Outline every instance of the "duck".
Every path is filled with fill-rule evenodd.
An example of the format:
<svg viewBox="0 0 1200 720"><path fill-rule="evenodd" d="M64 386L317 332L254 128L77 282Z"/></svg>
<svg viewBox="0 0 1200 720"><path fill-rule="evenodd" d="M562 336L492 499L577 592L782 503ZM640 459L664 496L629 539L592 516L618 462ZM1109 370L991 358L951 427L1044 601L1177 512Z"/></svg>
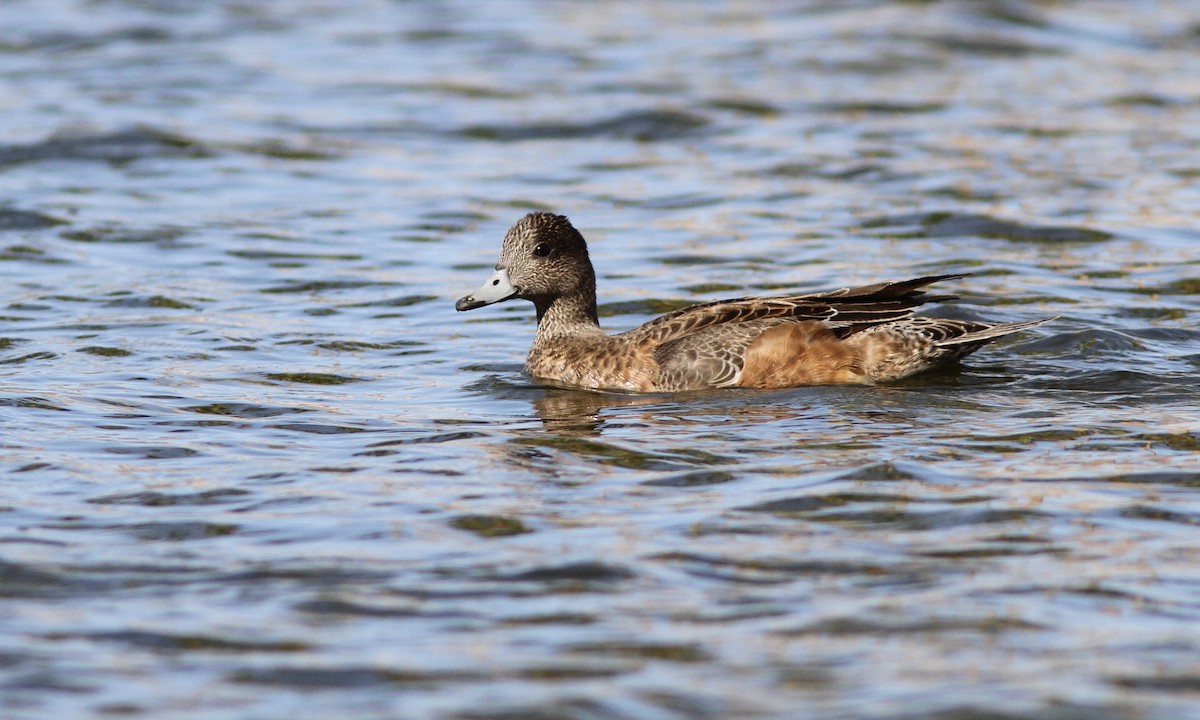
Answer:
<svg viewBox="0 0 1200 720"><path fill-rule="evenodd" d="M495 271L476 291L456 301L458 312L517 299L533 302L538 324L523 370L535 380L554 386L613 392L662 393L729 388L779 389L814 385L887 383L951 364L999 338L1033 328L1055 319L991 323L914 315L914 310L926 303L954 299L952 295L926 295L926 288L935 283L967 277L969 273L934 275L808 294L728 299L701 303L675 310L622 333L609 335L600 327L597 311L596 278L584 237L565 215L535 211L519 219L505 234Z"/></svg>

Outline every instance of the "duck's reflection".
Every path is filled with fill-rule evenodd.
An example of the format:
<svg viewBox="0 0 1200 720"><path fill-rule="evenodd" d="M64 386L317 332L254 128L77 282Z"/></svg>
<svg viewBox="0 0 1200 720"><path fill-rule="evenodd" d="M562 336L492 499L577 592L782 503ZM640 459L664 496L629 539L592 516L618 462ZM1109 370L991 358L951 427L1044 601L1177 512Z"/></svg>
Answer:
<svg viewBox="0 0 1200 720"><path fill-rule="evenodd" d="M873 466L882 462L942 461L961 456L962 414L984 411L978 387L962 385L957 379L932 376L915 383L893 386L823 386L773 391L738 390L646 395L603 393L491 378L488 393L533 409L532 417L509 428L505 442L486 445L506 470L530 473L557 486L577 487L601 473L636 471L658 485L713 484L747 472L794 477L837 468ZM896 442L897 437L922 437L922 443Z"/></svg>
<svg viewBox="0 0 1200 720"><path fill-rule="evenodd" d="M848 415L869 421L865 425L880 423L906 425L914 421L913 394L897 388L824 387L760 392L714 391L644 395L605 393L543 386L525 395L545 429L559 434L577 436L598 436L613 422L626 426L633 418L648 426L657 426L664 422L681 423L707 427L709 432L719 432L721 424L731 420L753 423L801 420L811 431L813 423L821 427L830 424L844 437ZM628 413L607 411L624 408L645 408L640 412ZM872 393L870 403L862 403L863 393Z"/></svg>
<svg viewBox="0 0 1200 720"><path fill-rule="evenodd" d="M595 436L600 434L604 424L601 413L604 409L655 405L670 401L671 396L661 395L635 395L594 392L561 388L546 387L532 397L532 405L535 413L542 421L546 429L562 434L576 436Z"/></svg>
<svg viewBox="0 0 1200 720"><path fill-rule="evenodd" d="M887 386L822 386L772 391L722 390L682 393L628 394L564 388L533 382L512 382L493 375L485 385L489 395L528 403L542 427L531 436L528 427L517 434L525 445L535 438L557 437L595 440L622 428L641 427L635 436L642 438L665 432L675 439L690 435L712 446L735 441L742 447L780 438L794 444L797 434L803 435L806 446L853 447L917 428L927 430L953 422L954 414L979 403L973 392L968 397L955 390L969 389L958 376L933 374L914 381ZM939 392L921 392L928 388L937 388Z"/></svg>

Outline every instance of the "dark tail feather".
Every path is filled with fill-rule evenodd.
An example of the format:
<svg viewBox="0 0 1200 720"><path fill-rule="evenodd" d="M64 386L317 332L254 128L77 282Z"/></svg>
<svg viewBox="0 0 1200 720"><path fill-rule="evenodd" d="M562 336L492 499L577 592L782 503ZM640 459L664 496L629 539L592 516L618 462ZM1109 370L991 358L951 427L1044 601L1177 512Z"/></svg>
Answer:
<svg viewBox="0 0 1200 720"><path fill-rule="evenodd" d="M908 299L924 294L924 287L942 281L968 277L972 273L957 273L921 277L903 281L883 282L865 286L846 288L818 294L814 297L844 300L852 300L858 298L868 299L876 301L892 299ZM921 298L924 302L949 298L950 296Z"/></svg>
<svg viewBox="0 0 1200 720"><path fill-rule="evenodd" d="M937 341L937 345L942 347L968 345L980 345L997 338L1036 327L1057 319L1056 316L1030 321L997 323L978 330L971 331L958 336Z"/></svg>

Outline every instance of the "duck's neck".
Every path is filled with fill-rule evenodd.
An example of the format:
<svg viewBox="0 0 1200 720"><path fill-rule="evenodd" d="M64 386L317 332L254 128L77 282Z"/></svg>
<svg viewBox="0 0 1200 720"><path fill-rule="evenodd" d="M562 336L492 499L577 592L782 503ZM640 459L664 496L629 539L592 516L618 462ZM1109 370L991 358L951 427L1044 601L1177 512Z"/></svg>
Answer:
<svg viewBox="0 0 1200 720"><path fill-rule="evenodd" d="M538 322L535 343L554 337L584 335L603 335L598 320L594 283L572 294L560 297L534 300Z"/></svg>

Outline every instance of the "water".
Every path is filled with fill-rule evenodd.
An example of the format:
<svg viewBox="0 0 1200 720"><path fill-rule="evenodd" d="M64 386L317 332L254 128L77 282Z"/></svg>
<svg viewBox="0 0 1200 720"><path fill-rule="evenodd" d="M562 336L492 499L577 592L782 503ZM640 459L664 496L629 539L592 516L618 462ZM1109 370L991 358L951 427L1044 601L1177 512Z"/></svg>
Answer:
<svg viewBox="0 0 1200 720"><path fill-rule="evenodd" d="M15 0L0 6L0 709L5 718L145 717L150 718L1167 718L1200 717L1200 331L1200 155L1200 2L784 3L91 2ZM631 397L540 388L519 373L533 331L531 306L512 303L459 316L452 303L485 278L507 225L532 208L568 213L592 243L606 328L620 331L687 302L969 270L978 275L948 288L964 296L938 313L985 320L1062 319L974 355L964 367L893 385Z"/></svg>

